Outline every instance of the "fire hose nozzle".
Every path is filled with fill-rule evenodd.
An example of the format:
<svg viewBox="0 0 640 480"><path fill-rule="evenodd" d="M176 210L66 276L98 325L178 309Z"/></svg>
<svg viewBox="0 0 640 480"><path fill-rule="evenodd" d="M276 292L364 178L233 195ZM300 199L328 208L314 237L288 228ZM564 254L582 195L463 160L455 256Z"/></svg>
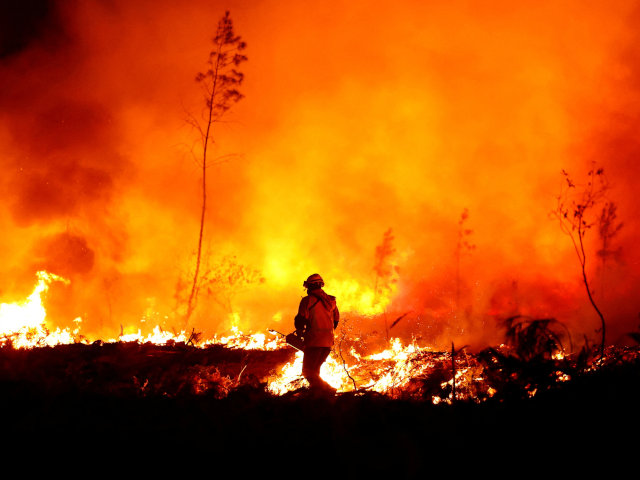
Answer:
<svg viewBox="0 0 640 480"><path fill-rule="evenodd" d="M287 344L300 351L304 351L304 341L301 337L297 336L295 332L287 335L272 329L268 329L269 333L276 335L276 334L282 336Z"/></svg>
<svg viewBox="0 0 640 480"><path fill-rule="evenodd" d="M279 335L283 337L286 337L286 335L278 331L269 328L268 331L270 333L274 335Z"/></svg>

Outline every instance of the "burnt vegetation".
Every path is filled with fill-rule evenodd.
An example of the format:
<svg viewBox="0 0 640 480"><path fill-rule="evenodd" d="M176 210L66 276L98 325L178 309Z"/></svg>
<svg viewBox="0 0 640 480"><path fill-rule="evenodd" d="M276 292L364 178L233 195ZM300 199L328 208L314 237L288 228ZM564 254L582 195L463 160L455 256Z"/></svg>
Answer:
<svg viewBox="0 0 640 480"><path fill-rule="evenodd" d="M15 349L8 338L0 349L0 396L5 412L13 413L3 418L4 431L48 440L64 434L91 440L84 448L134 448L137 453L165 451L191 456L208 455L212 450L227 461L240 461L250 451L257 473L277 455L284 455L289 466L303 468L309 446L321 446L331 459L322 469L360 474L391 473L412 476L437 470L443 459L454 460L457 454L445 448L449 442L474 442L474 452L490 456L494 447L506 455L513 447L504 444L505 439L518 438L518 449L533 446L539 437L566 430L573 435L611 434L639 426L634 412L640 397L640 349L607 347L604 357L599 356L598 346L587 343L576 353L564 356L569 333L554 319L511 318L504 322L506 344L471 354L466 346L451 352L419 352L408 361L410 381L391 389L386 396L361 387L332 397L318 397L304 387L279 396L268 393L267 382L279 367L293 359L295 351L289 347L268 352L213 345L203 348L171 341L165 346L127 342L60 345L33 349ZM349 370L354 383L367 371L366 361L364 367ZM346 357L354 342L343 339L338 343ZM483 439L478 446L472 439Z"/></svg>

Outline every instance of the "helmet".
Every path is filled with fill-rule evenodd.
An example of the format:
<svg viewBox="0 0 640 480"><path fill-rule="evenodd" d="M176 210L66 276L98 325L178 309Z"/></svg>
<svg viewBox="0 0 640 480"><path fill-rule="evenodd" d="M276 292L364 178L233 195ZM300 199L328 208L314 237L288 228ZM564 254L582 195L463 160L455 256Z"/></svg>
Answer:
<svg viewBox="0 0 640 480"><path fill-rule="evenodd" d="M320 287L324 286L324 282L322 278L319 274L312 274L312 275L308 277L306 281L303 284L304 287L307 288L312 284L316 284L319 283Z"/></svg>

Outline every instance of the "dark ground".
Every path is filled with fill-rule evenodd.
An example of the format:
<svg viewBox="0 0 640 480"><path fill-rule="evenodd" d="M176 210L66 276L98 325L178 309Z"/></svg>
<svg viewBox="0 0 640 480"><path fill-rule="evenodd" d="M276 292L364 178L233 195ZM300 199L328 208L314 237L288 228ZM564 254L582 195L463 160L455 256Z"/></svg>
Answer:
<svg viewBox="0 0 640 480"><path fill-rule="evenodd" d="M259 374L288 360L294 352L246 352L221 348L203 349L113 344L101 346L73 345L31 350L0 349L0 402L4 459L26 452L37 452L32 458L76 463L80 461L91 468L106 464L114 467L133 458L146 472L164 465L179 465L186 473L202 469L214 476L231 473L244 478L250 473L311 477L396 478L459 477L463 473L520 477L532 471L558 476L561 471L574 478L579 473L594 473L597 464L606 464L610 475L619 467L635 468L639 445L640 369L636 363L625 363L580 377L528 399L490 399L480 404L433 405L427 402L393 400L377 394L344 394L329 398L316 398L305 390L279 397L266 394ZM222 373L246 365L244 382L224 397L210 365L217 364ZM161 384L173 392L171 397L136 385L130 378L135 374ZM202 370L192 370L207 358L209 387L204 394L193 394L194 385L202 385ZM181 388L177 379L191 378Z"/></svg>

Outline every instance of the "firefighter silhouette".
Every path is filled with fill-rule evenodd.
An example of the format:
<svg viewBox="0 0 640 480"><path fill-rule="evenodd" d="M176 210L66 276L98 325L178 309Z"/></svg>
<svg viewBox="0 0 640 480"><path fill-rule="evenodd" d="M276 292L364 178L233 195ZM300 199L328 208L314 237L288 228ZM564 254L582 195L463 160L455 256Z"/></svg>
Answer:
<svg viewBox="0 0 640 480"><path fill-rule="evenodd" d="M319 388L333 392L337 390L320 378L320 370L322 365L326 360L334 343L334 331L339 321L339 314L335 297L327 294L323 290L324 282L320 274L313 274L302 284L307 290L308 295L301 300L298 313L295 319L296 334L304 339L304 352L302 373L312 388Z"/></svg>

